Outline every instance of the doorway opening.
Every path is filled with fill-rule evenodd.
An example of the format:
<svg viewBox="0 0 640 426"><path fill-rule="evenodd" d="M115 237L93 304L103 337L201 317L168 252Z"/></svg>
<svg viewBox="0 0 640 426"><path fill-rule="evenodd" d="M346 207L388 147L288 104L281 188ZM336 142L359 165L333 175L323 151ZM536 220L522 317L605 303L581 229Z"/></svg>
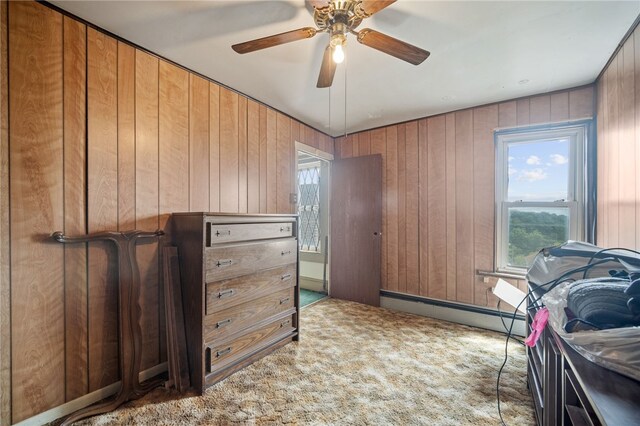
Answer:
<svg viewBox="0 0 640 426"><path fill-rule="evenodd" d="M297 150L297 212L299 216L299 239L300 257L299 268L300 296L300 306L304 307L320 301L328 296L329 290L329 189L330 157L312 148L306 149L300 143Z"/></svg>

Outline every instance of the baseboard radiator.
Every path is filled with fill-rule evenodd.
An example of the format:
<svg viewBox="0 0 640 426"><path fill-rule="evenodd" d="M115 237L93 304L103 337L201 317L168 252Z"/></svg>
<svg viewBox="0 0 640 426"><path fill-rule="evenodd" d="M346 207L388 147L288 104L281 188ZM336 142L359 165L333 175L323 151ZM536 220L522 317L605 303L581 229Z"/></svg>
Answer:
<svg viewBox="0 0 640 426"><path fill-rule="evenodd" d="M501 332L505 332L505 328L500 317L500 312L494 309L461 303L446 301L385 290L381 290L381 307L389 309L433 318L480 328ZM517 314L512 333L521 336L525 336L525 319L523 315ZM502 311L502 317L508 328L511 323L512 313Z"/></svg>

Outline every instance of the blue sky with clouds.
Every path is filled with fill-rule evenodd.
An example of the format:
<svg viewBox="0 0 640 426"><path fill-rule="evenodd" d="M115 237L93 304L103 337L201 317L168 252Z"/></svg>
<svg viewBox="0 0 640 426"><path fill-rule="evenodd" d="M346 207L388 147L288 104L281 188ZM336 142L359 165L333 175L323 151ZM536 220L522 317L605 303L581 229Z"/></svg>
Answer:
<svg viewBox="0 0 640 426"><path fill-rule="evenodd" d="M532 143L510 144L508 151L509 178L508 193L508 201L552 201L567 198L568 175L569 169L569 154L570 142L566 140L539 141Z"/></svg>

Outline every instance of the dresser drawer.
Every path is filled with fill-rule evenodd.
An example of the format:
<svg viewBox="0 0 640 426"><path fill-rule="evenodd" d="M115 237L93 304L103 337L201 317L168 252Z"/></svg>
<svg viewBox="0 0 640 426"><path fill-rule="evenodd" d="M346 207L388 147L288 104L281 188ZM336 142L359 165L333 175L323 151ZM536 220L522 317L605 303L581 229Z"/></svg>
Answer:
<svg viewBox="0 0 640 426"><path fill-rule="evenodd" d="M250 275L206 284L206 290L205 313L208 315L221 310L263 297L274 292L296 286L296 263L263 271Z"/></svg>
<svg viewBox="0 0 640 426"><path fill-rule="evenodd" d="M278 291L264 297L241 304L221 311L215 312L205 316L204 325L205 336L204 341L208 343L214 340L226 337L260 322L289 310L295 309L295 287L290 288Z"/></svg>
<svg viewBox="0 0 640 426"><path fill-rule="evenodd" d="M290 238L285 240L255 243L245 243L229 246L205 248L205 279L207 283L248 274L254 273L260 270L296 263L297 259L297 239Z"/></svg>
<svg viewBox="0 0 640 426"><path fill-rule="evenodd" d="M269 324L235 338L226 340L207 347L205 350L205 362L207 374L221 370L233 363L241 360L293 333L293 314L279 319Z"/></svg>
<svg viewBox="0 0 640 426"><path fill-rule="evenodd" d="M206 246L210 247L216 244L223 243L246 241L270 239L289 237L293 236L293 224L289 222L282 223L269 223L247 224L220 224L206 223Z"/></svg>

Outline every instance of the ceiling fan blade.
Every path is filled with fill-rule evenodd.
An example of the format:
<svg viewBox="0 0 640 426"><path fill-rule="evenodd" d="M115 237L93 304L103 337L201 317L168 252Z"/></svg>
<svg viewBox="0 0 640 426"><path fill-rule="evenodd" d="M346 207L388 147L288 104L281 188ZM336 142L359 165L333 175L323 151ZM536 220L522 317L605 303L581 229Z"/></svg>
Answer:
<svg viewBox="0 0 640 426"><path fill-rule="evenodd" d="M317 9L321 9L326 7L329 5L329 1L327 0L305 0L306 3L310 5L314 8Z"/></svg>
<svg viewBox="0 0 640 426"><path fill-rule="evenodd" d="M362 0L360 5L362 10L364 11L367 16L370 16L389 6L398 0Z"/></svg>
<svg viewBox="0 0 640 426"><path fill-rule="evenodd" d="M358 42L415 65L422 63L430 54L430 52L374 30L368 28L360 31L357 37Z"/></svg>
<svg viewBox="0 0 640 426"><path fill-rule="evenodd" d="M232 49L238 53L243 54L283 44L312 37L318 32L313 28L309 27L305 27L299 29L274 35L237 44L233 45Z"/></svg>
<svg viewBox="0 0 640 426"><path fill-rule="evenodd" d="M332 58L332 49L330 45L325 49L323 57L321 68L317 83L317 88L323 88L330 87L332 84L336 69L336 65Z"/></svg>

